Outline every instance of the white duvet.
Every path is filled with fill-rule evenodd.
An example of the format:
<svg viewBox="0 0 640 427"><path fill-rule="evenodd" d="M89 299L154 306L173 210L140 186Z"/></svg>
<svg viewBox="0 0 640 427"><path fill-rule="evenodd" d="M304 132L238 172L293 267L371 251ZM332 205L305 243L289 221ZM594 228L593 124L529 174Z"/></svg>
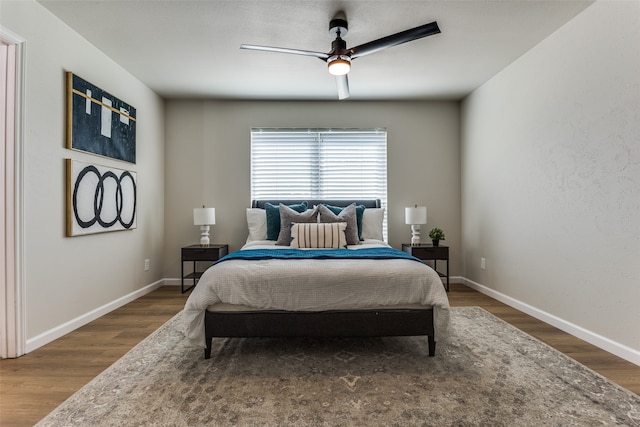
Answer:
<svg viewBox="0 0 640 427"><path fill-rule="evenodd" d="M202 276L186 302L184 312L185 334L194 345L205 348L204 321L205 311L209 306L220 303L239 305L263 309L298 311L313 311L378 308L413 304L434 307L436 338L441 339L446 336L449 323L449 302L440 278L432 268L420 262L404 259L338 259L303 259L239 260L222 261L208 269ZM246 244L242 249L289 248L284 246L276 246L270 241L254 241ZM385 242L367 239L363 244L347 247L354 250L375 247L389 247Z"/></svg>

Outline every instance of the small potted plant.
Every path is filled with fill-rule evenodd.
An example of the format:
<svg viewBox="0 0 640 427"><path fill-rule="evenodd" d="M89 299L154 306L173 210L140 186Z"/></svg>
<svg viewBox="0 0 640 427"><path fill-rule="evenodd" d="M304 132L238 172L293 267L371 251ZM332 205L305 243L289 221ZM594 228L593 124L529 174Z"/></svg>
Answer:
<svg viewBox="0 0 640 427"><path fill-rule="evenodd" d="M429 232L429 236L432 240L433 246L439 246L439 241L441 240L445 240L445 235L442 229L438 228L434 228Z"/></svg>

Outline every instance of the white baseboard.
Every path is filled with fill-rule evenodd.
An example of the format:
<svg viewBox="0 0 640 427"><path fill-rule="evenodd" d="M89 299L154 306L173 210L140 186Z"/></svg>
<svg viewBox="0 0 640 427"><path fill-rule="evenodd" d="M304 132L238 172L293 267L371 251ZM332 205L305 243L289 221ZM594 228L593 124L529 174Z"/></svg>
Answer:
<svg viewBox="0 0 640 427"><path fill-rule="evenodd" d="M102 306L85 314L56 327L33 338L27 340L26 345L26 353L29 353L42 346L51 342L84 325L156 289L164 285L164 279L160 280Z"/></svg>
<svg viewBox="0 0 640 427"><path fill-rule="evenodd" d="M631 348L607 338L546 312L473 281L465 278L461 278L460 282L467 286L521 311L574 336L617 356L622 358L636 365L640 366L640 351Z"/></svg>

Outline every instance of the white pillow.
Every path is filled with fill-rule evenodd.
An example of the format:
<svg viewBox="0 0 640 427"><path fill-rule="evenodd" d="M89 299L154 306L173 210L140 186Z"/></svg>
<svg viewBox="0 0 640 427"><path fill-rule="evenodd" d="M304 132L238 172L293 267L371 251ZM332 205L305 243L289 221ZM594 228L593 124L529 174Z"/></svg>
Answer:
<svg viewBox="0 0 640 427"><path fill-rule="evenodd" d="M294 248L327 248L334 249L347 247L347 242L345 232L347 226L347 222L338 222L334 223L291 223L291 241L290 246Z"/></svg>
<svg viewBox="0 0 640 427"><path fill-rule="evenodd" d="M383 240L383 232L384 208L366 208L363 215L362 234L362 239L370 239Z"/></svg>
<svg viewBox="0 0 640 427"><path fill-rule="evenodd" d="M255 241L260 240L262 241L267 240L267 228L266 213L265 209L255 208L246 208L246 214L249 233L247 240L247 242Z"/></svg>

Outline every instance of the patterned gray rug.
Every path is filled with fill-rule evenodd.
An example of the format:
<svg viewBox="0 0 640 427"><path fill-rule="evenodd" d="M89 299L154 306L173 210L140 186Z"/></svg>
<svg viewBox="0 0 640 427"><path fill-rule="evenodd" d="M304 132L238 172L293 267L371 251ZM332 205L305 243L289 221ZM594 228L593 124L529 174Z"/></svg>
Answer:
<svg viewBox="0 0 640 427"><path fill-rule="evenodd" d="M219 339L215 345L212 358L204 361L202 350L190 348L181 332L180 313L38 423L43 426L120 426L141 425L194 426L208 425L269 426L411 426L415 425L496 426L565 426L640 425L640 398L478 307L452 308L452 336L445 342L438 342L436 358L428 358L426 339L417 337L357 339Z"/></svg>

